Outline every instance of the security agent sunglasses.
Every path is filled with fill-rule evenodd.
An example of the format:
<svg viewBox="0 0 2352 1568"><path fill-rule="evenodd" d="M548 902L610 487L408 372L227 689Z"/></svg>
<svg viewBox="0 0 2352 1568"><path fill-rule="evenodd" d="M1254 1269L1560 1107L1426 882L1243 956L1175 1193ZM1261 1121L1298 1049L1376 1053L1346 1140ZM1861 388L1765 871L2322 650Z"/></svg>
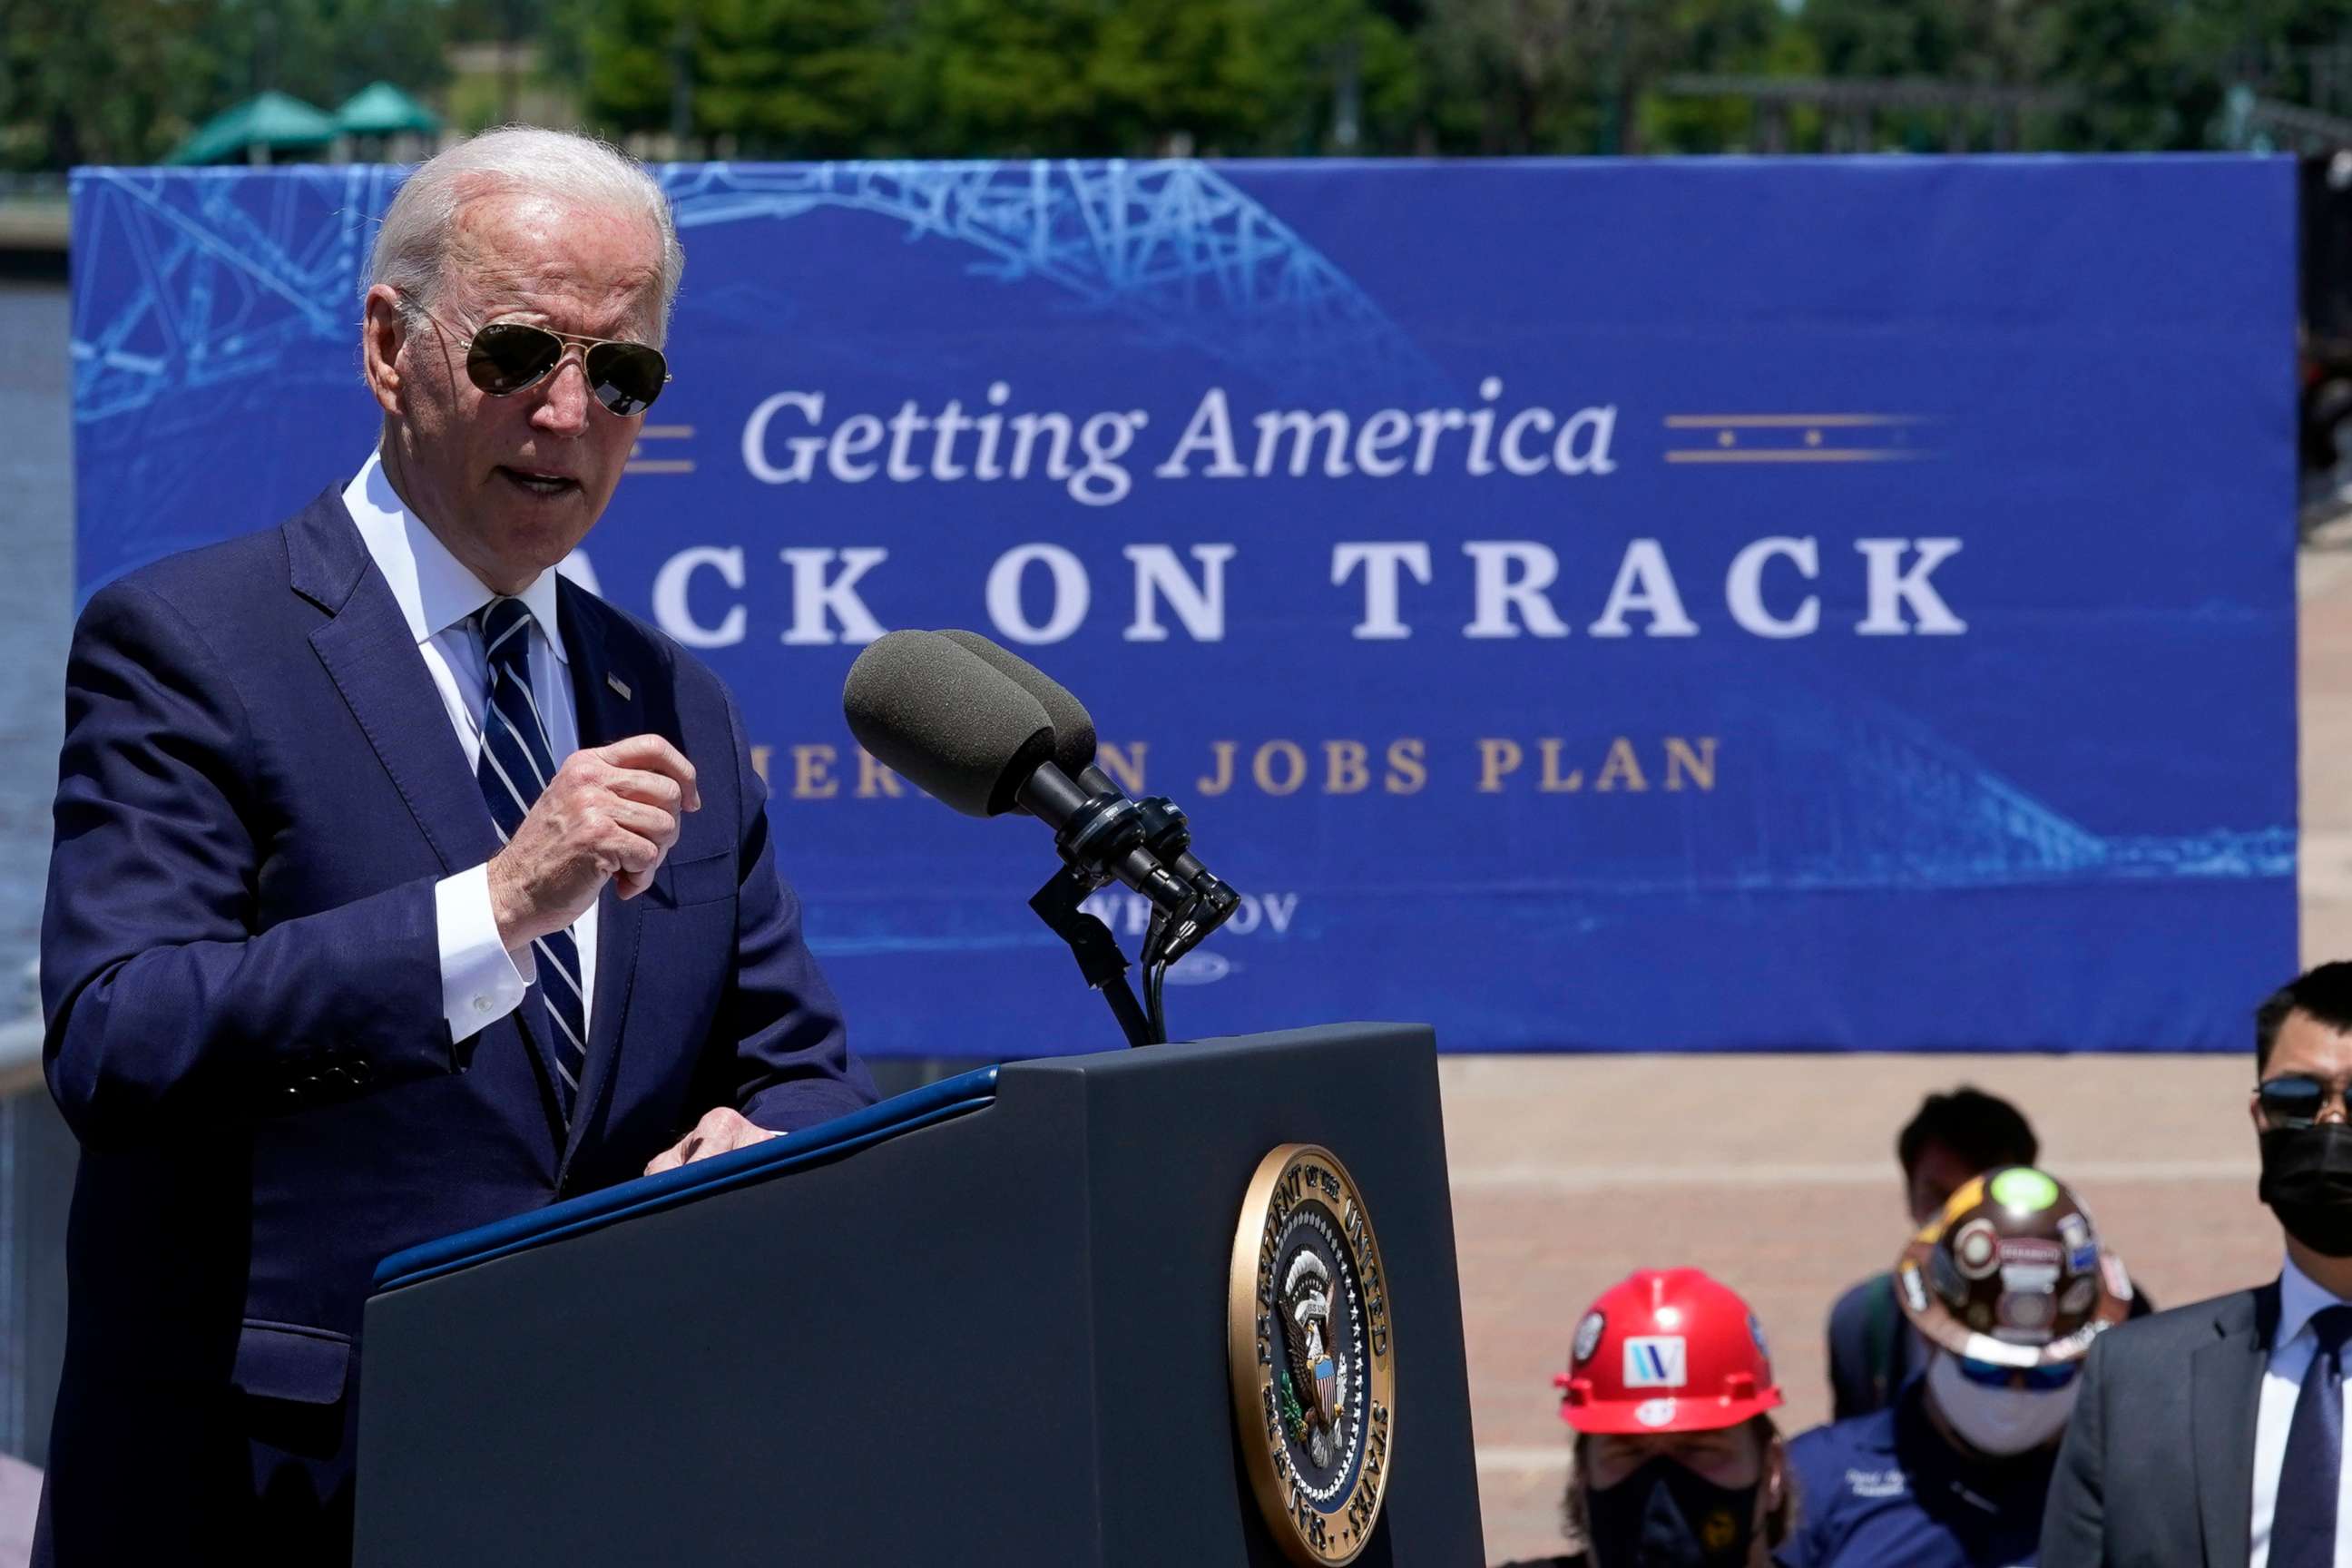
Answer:
<svg viewBox="0 0 2352 1568"><path fill-rule="evenodd" d="M2346 1090L2309 1074L2285 1074L2260 1082L2256 1088L2257 1101L2268 1124L2276 1129L2304 1129L2314 1125L2332 1102L2341 1114L2352 1114L2352 1100L2347 1100Z"/></svg>
<svg viewBox="0 0 2352 1568"><path fill-rule="evenodd" d="M1957 1357L1959 1372L1968 1382L1993 1388L2009 1388L2021 1376L2024 1389L2040 1393L2056 1392L2069 1385L2079 1373L2082 1363L2077 1361L2024 1369L2014 1368L1965 1357Z"/></svg>
<svg viewBox="0 0 2352 1568"><path fill-rule="evenodd" d="M617 417L641 414L654 403L671 378L662 352L646 344L571 334L520 321L497 321L481 327L466 339L466 366L470 381L488 396L506 396L520 393L544 380L559 367L570 344L582 344L583 367L589 388L600 404ZM405 289L402 296L450 335L462 337Z"/></svg>

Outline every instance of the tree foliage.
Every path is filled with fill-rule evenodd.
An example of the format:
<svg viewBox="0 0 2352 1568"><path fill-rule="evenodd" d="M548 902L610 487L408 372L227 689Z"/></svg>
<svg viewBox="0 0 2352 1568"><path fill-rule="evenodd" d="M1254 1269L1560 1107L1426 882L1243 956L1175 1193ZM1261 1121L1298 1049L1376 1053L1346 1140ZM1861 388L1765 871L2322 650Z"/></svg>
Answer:
<svg viewBox="0 0 2352 1568"><path fill-rule="evenodd" d="M372 81L383 79L426 96L444 80L446 7L442 0L0 0L0 167L62 168L81 163L142 163L162 157L205 119L263 89L275 89L330 109Z"/></svg>
<svg viewBox="0 0 2352 1568"><path fill-rule="evenodd" d="M585 124L614 135L676 134L678 153L772 157L1396 153L1556 153L1733 151L1771 145L2186 149L2215 144L2232 88L2352 118L2352 0L0 0L0 168L154 159L209 114L266 87L327 104L380 77L428 98L448 79L447 45L536 43L543 88L566 93ZM1696 77L1932 82L1972 89L1969 102L1868 110L1761 106L1753 93L1690 91ZM2042 93L2029 116L1990 107L2011 88Z"/></svg>

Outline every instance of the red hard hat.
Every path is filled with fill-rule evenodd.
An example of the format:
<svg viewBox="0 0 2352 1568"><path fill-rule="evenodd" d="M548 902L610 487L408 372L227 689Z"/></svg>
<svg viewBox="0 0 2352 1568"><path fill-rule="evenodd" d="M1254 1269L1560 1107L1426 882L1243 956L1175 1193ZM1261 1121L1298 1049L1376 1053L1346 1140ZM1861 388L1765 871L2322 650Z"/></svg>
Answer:
<svg viewBox="0 0 2352 1568"><path fill-rule="evenodd" d="M1581 1319L1573 1342L1570 1370L1554 1380L1563 1391L1560 1418L1583 1434L1705 1431L1732 1426L1781 1405L1763 1332L1741 1297L1697 1268L1639 1271L1602 1294Z"/></svg>

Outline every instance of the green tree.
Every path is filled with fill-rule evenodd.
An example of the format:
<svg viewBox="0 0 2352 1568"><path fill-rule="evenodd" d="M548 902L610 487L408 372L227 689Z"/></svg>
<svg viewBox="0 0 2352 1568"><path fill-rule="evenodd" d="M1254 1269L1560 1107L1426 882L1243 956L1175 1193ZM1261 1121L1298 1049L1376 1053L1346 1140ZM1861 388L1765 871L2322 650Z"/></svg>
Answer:
<svg viewBox="0 0 2352 1568"><path fill-rule="evenodd" d="M206 110L218 57L204 34L202 5L158 6L146 0L94 0L75 9L49 0L0 0L0 127L5 127L6 162L17 168L63 168L79 163L139 163L156 155L159 142L183 133Z"/></svg>
<svg viewBox="0 0 2352 1568"><path fill-rule="evenodd" d="M1639 11L1628 63L1615 84L1627 101L1640 97L1626 150L1657 153L1717 153L1750 148L1755 116L1748 105L1732 100L1665 98L1644 89L1667 77L1681 74L1763 78L1800 70L1813 58L1801 31L1775 0L1672 0Z"/></svg>
<svg viewBox="0 0 2352 1568"><path fill-rule="evenodd" d="M1635 152L1653 146L1673 151L1712 151L1740 143L1749 116L1742 103L1666 100L1648 96L1658 80L1674 74L1762 74L1772 68L1779 41L1790 26L1774 0L1433 0L1422 40L1432 85L1430 121L1439 144L1455 150L1502 153Z"/></svg>
<svg viewBox="0 0 2352 1568"><path fill-rule="evenodd" d="M1295 154L1400 153L1422 150L1423 87L1421 60L1406 26L1411 8L1368 4L1365 0L1249 0L1244 9L1267 61L1267 89L1257 151Z"/></svg>
<svg viewBox="0 0 2352 1568"><path fill-rule="evenodd" d="M2180 0L2177 55L2187 68L2179 108L2192 132L2210 142L2219 132L2221 96L2230 87L2243 86L2261 97L2313 108L2341 116L2352 114L2352 0Z"/></svg>
<svg viewBox="0 0 2352 1568"><path fill-rule="evenodd" d="M278 90L331 110L345 97L377 79L387 79L413 92L427 93L446 79L444 11L439 0L209 0L200 26L218 59L208 85L215 110L262 90ZM148 9L159 11L183 0L148 0Z"/></svg>
<svg viewBox="0 0 2352 1568"><path fill-rule="evenodd" d="M1801 15L1828 76L1989 88L2024 88L2034 84L2032 10L2020 0L1807 0ZM1868 121L1874 145L1927 151L1991 145L2008 131L2000 110L1938 108L1875 112Z"/></svg>
<svg viewBox="0 0 2352 1568"><path fill-rule="evenodd" d="M887 133L899 68L898 56L886 47L881 0L701 0L695 34L693 100L695 127L700 135L727 138L743 154L805 158L845 156L874 151L878 132Z"/></svg>
<svg viewBox="0 0 2352 1568"><path fill-rule="evenodd" d="M2189 46L2189 18L2178 0L2055 0L2035 19L2033 39L2037 78L2042 85L2072 90L2075 102L2057 115L2051 131L2053 146L2067 150L2103 151L2191 149L2202 145L2206 128L2218 110L2222 84L2209 58L2201 58Z"/></svg>
<svg viewBox="0 0 2352 1568"><path fill-rule="evenodd" d="M688 16L680 0L583 0L563 14L572 36L561 51L579 57L585 113L593 123L613 132L659 131L671 125L674 91L691 37L685 29Z"/></svg>
<svg viewBox="0 0 2352 1568"><path fill-rule="evenodd" d="M919 11L909 44L910 87L904 129L913 150L932 156L1070 155L1119 151L1106 145L1101 87L1092 72L1109 11L1093 0L927 0Z"/></svg>
<svg viewBox="0 0 2352 1568"><path fill-rule="evenodd" d="M1188 143L1202 153L1255 151L1261 145L1284 96L1277 62L1262 30L1252 25L1251 6L1230 0L1129 0L1107 16L1084 73L1092 90L1090 139L1098 152L1141 152Z"/></svg>
<svg viewBox="0 0 2352 1568"><path fill-rule="evenodd" d="M276 89L328 107L379 77L417 92L429 91L443 78L440 0L0 0L0 155L17 167L63 167L79 163L142 163L160 158L211 114L262 89Z"/></svg>
<svg viewBox="0 0 2352 1568"><path fill-rule="evenodd" d="M1430 91L1427 116L1433 138L1444 150L1494 154L1589 150L1597 144L1600 117L1592 91L1611 37L1604 0L1433 0L1420 40Z"/></svg>
<svg viewBox="0 0 2352 1568"><path fill-rule="evenodd" d="M1412 145L1418 116L1417 61L1395 16L1366 0L934 0L919 10L910 42L904 136L918 152L940 156L1149 155L1180 148L1229 153L1399 150Z"/></svg>

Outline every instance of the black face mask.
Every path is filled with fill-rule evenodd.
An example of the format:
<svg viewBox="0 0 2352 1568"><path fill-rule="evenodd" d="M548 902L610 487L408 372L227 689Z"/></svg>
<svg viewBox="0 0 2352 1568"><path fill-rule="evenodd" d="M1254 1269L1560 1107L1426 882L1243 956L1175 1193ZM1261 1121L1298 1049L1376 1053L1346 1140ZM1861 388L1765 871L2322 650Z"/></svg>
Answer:
<svg viewBox="0 0 2352 1568"><path fill-rule="evenodd" d="M1759 1483L1737 1489L1717 1486L1670 1458L1653 1458L1621 1482L1605 1489L1588 1489L1586 1511L1591 1559L1598 1568L1745 1568L1749 1557Z"/></svg>
<svg viewBox="0 0 2352 1568"><path fill-rule="evenodd" d="M2260 1133L2262 1173L2260 1194L2292 1237L2329 1258L2352 1257L2352 1125L2321 1123L2304 1128L2274 1129Z"/></svg>

